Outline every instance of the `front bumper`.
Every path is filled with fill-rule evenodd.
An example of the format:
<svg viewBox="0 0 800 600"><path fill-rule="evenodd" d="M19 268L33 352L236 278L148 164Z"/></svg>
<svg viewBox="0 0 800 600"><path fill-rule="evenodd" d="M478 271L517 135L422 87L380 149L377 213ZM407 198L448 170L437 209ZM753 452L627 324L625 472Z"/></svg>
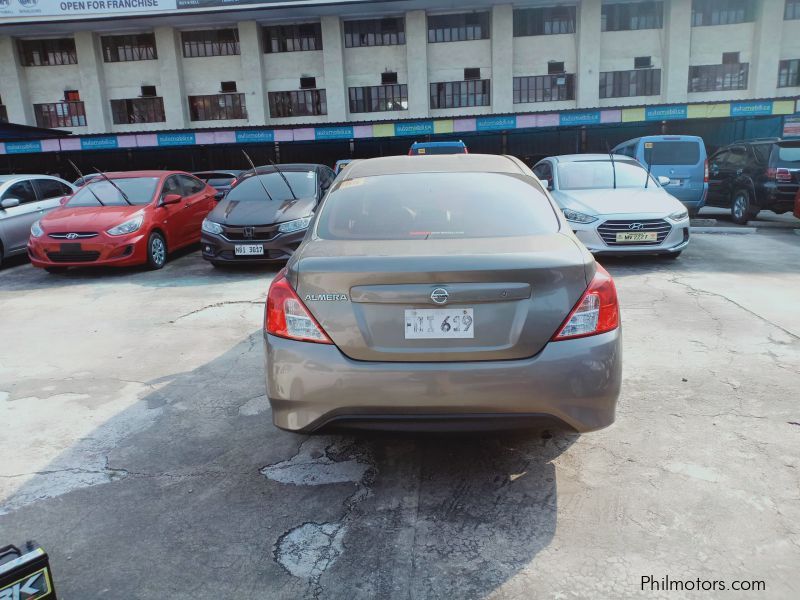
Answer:
<svg viewBox="0 0 800 600"><path fill-rule="evenodd" d="M274 424L281 429L306 432L339 423L348 424L361 420L392 422L400 418L438 420L443 428L469 421L469 429L492 428L493 417L518 418L525 423L532 414L545 419L554 419L580 432L592 431L613 424L621 380L621 332L619 328L610 332L590 337L548 343L540 353L528 359L442 363L355 361L345 356L336 346L294 341L265 334L267 396L272 407Z"/></svg>
<svg viewBox="0 0 800 600"><path fill-rule="evenodd" d="M64 239L58 240L50 238L46 234L38 238L30 237L27 248L29 257L33 266L41 268L54 267L123 266L141 265L147 263L147 234L140 231L122 236L112 236L102 233L93 238L72 241Z"/></svg>
<svg viewBox="0 0 800 600"><path fill-rule="evenodd" d="M246 264L284 262L290 258L305 236L307 230L302 230L286 234L279 234L268 240L230 240L221 235L213 234L203 231L201 235L201 248L203 258L216 263L237 264ZM252 244L263 245L264 255L252 255L240 256L235 254L235 245L249 245Z"/></svg>
<svg viewBox="0 0 800 600"><path fill-rule="evenodd" d="M642 221L653 220L654 216L620 215L613 215L613 217L603 218L590 224L568 223L578 238L592 254L599 255L663 254L673 254L681 251L688 246L690 235L690 219L685 219L677 223L664 219L671 226L669 232L660 243L640 243L608 244L601 236L598 230L603 224L609 221Z"/></svg>

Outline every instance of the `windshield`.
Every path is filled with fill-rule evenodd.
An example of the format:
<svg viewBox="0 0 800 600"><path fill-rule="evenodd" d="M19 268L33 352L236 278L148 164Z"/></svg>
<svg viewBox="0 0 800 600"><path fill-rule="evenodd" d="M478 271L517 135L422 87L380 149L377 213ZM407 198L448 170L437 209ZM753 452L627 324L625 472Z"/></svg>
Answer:
<svg viewBox="0 0 800 600"><path fill-rule="evenodd" d="M68 202L66 206L72 207L93 206L99 206L98 199L105 205L119 206L128 204L118 190L107 180L101 178L93 180L78 191ZM135 178L116 178L112 179L115 185L123 190L132 204L143 205L150 203L153 199L159 179L155 177L137 177Z"/></svg>
<svg viewBox="0 0 800 600"><path fill-rule="evenodd" d="M625 188L644 187L647 175L647 171L637 163L626 161L614 161L614 169L610 160L594 160L592 161L582 161L564 162L558 164L559 190L603 189L614 187L614 171L616 171L616 188ZM649 186L659 187L651 175Z"/></svg>
<svg viewBox="0 0 800 600"><path fill-rule="evenodd" d="M699 163L700 159L700 147L698 142L692 141L657 141L652 142L653 146L651 150L645 150L645 159L650 158L650 165L695 165Z"/></svg>
<svg viewBox="0 0 800 600"><path fill-rule="evenodd" d="M285 201L293 198L288 186L279 173L272 172L256 176L249 176L243 179L227 193L226 199L234 201L264 201L268 199L259 180L261 181L274 201ZM282 172L295 194L298 198L311 198L316 196L316 179L314 171L284 171Z"/></svg>
<svg viewBox="0 0 800 600"><path fill-rule="evenodd" d="M526 236L558 231L558 222L551 205L539 186L526 176L496 173L414 173L378 176L348 180L339 184L326 200L319 219L317 234L324 239L364 240L468 238Z"/></svg>

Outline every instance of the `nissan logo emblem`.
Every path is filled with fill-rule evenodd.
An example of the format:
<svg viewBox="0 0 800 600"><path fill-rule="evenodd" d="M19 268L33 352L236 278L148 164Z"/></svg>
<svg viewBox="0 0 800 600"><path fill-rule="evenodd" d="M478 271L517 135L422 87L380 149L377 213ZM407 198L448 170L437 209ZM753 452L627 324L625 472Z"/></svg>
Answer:
<svg viewBox="0 0 800 600"><path fill-rule="evenodd" d="M432 301L437 304L443 305L447 303L449 296L449 294L446 289L442 288L437 288L432 291L430 296Z"/></svg>
<svg viewBox="0 0 800 600"><path fill-rule="evenodd" d="M629 227L630 230L639 230L643 229L644 225L641 223L630 223L628 227Z"/></svg>
<svg viewBox="0 0 800 600"><path fill-rule="evenodd" d="M67 240L68 239L72 240L77 238L80 236L76 233L69 233L65 236Z"/></svg>

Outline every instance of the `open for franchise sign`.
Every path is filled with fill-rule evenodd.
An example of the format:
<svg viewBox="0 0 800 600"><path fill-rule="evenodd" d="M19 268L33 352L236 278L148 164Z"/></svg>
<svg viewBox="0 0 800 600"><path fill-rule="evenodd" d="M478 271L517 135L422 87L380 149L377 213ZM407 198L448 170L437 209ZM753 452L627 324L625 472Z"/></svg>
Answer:
<svg viewBox="0 0 800 600"><path fill-rule="evenodd" d="M0 0L0 21L8 18L23 17L29 19L39 17L65 17L92 14L137 14L177 9L176 0Z"/></svg>

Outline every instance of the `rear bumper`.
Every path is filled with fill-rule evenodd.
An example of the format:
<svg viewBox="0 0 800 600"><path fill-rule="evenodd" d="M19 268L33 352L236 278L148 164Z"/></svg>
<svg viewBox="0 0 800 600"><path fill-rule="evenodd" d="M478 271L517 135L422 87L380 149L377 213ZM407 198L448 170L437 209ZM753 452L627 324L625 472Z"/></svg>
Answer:
<svg viewBox="0 0 800 600"><path fill-rule="evenodd" d="M554 420L580 432L600 429L613 423L621 381L621 333L619 329L592 337L548 343L536 357L519 360L438 363L354 361L343 355L335 346L293 341L265 334L267 394L272 407L274 424L281 429L306 432L341 423L392 429L430 429L432 422L439 429L491 429L500 424L527 424L532 420Z"/></svg>
<svg viewBox="0 0 800 600"><path fill-rule="evenodd" d="M253 240L231 241L221 235L210 234L204 231L201 236L201 248L203 258L216 263L235 264L249 264L283 262L290 258L305 236L306 230L285 234L279 234L271 240ZM264 249L264 256L239 256L235 255L235 245L255 244L262 245Z"/></svg>

